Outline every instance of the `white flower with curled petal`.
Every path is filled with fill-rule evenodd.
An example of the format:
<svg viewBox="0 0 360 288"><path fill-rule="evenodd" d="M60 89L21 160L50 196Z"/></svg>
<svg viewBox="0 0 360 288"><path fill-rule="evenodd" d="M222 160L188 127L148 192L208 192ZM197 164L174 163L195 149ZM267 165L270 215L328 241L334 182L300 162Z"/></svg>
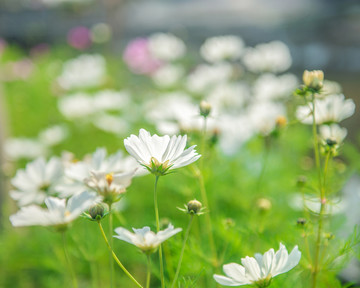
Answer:
<svg viewBox="0 0 360 288"><path fill-rule="evenodd" d="M337 123L353 115L355 111L355 102L351 99L346 99L345 101L345 96L342 94L334 94L328 96L323 99L315 99L315 116L316 124L326 124ZM313 121L312 111L313 109L312 105L308 106L299 106L296 111L296 116L302 123L312 125Z"/></svg>
<svg viewBox="0 0 360 288"><path fill-rule="evenodd" d="M224 264L223 269L226 276L219 275L215 274L214 277L215 281L220 284L226 286L238 286L250 284L254 284L258 287L268 287L273 277L287 272L296 266L299 262L301 257L301 253L296 245L289 255L285 246L280 243L280 249L275 253L274 249L271 249L263 254L255 254L255 258L246 256L247 257L241 259L241 265L236 263Z"/></svg>
<svg viewBox="0 0 360 288"><path fill-rule="evenodd" d="M139 136L132 135L123 141L126 149L138 162L149 170L149 171L157 176L166 175L168 170L182 167L191 164L202 156L195 151L195 145L185 149L187 136L159 136L155 134L151 136L149 132L143 129L140 129Z"/></svg>
<svg viewBox="0 0 360 288"><path fill-rule="evenodd" d="M57 226L60 228L73 221L92 205L99 201L99 197L96 196L96 193L85 191L72 197L66 202L66 199L62 199L54 197L49 197L45 199L46 209L36 205L32 205L21 208L17 213L10 216L10 221L14 227L25 226Z"/></svg>
<svg viewBox="0 0 360 288"><path fill-rule="evenodd" d="M138 229L133 228L134 233L131 232L124 228L120 227L116 228L115 231L118 235L113 236L116 238L127 242L136 246L141 249L145 253L151 253L155 252L159 245L166 240L174 235L178 233L183 230L180 228L174 228L173 224L169 224L168 228L157 233L152 232L148 226Z"/></svg>

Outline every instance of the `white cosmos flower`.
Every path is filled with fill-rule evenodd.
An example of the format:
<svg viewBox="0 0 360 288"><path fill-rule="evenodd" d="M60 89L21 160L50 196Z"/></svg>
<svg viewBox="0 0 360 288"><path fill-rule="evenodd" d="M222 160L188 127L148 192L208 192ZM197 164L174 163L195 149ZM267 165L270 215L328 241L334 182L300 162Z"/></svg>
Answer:
<svg viewBox="0 0 360 288"><path fill-rule="evenodd" d="M243 51L244 47L244 43L241 38L236 36L229 35L227 36L221 36L208 38L201 47L200 50L201 56L207 61L213 63L220 62L224 60L235 60L239 59Z"/></svg>
<svg viewBox="0 0 360 288"><path fill-rule="evenodd" d="M272 72L276 73L286 71L291 65L292 61L290 52L287 46L283 42L279 41L273 41L271 42L257 45L255 48L250 48L246 51L244 56L243 61L246 67L252 72L258 73L263 72Z"/></svg>
<svg viewBox="0 0 360 288"><path fill-rule="evenodd" d="M342 94L334 94L326 97L322 99L315 99L315 116L316 124L324 124L337 123L353 115L355 111L355 102L351 99L346 99L345 101L345 96ZM313 121L312 112L312 105L308 106L299 106L296 111L296 116L302 123L311 125Z"/></svg>
<svg viewBox="0 0 360 288"><path fill-rule="evenodd" d="M188 90L194 93L205 93L211 90L214 85L221 83L228 82L233 74L233 67L229 63L223 62L222 63L218 63L214 65L209 65L201 64L187 77L186 84Z"/></svg>
<svg viewBox="0 0 360 288"><path fill-rule="evenodd" d="M54 146L60 143L66 139L68 135L68 131L65 125L54 125L42 130L39 134L39 138L41 142L48 146Z"/></svg>
<svg viewBox="0 0 360 288"><path fill-rule="evenodd" d="M133 228L134 233L131 232L121 227L116 228L115 231L118 235L115 235L114 237L127 242L136 246L146 253L151 253L155 252L158 246L163 242L174 235L183 230L179 228L174 229L174 226L171 224L169 224L168 228L157 233L152 232L149 227L146 226L140 229Z"/></svg>
<svg viewBox="0 0 360 288"><path fill-rule="evenodd" d="M125 173L110 173L94 171L90 172L91 176L85 179L84 181L86 185L96 191L105 198L102 201L111 203L116 202L120 199L121 194L125 193L127 188L130 184L136 170L133 171Z"/></svg>
<svg viewBox="0 0 360 288"><path fill-rule="evenodd" d="M186 47L183 41L177 37L171 34L167 33L157 33L152 35L148 39L148 45L150 53L156 58L160 60L167 61L172 61L181 58L185 53Z"/></svg>
<svg viewBox="0 0 360 288"><path fill-rule="evenodd" d="M187 136L159 136L155 134L152 137L149 132L143 129L140 129L139 136L132 135L123 141L126 149L137 161L148 169L152 173L158 176L161 175L165 175L168 170L185 166L190 164L197 160L201 156L195 150L195 145L185 150Z"/></svg>
<svg viewBox="0 0 360 288"><path fill-rule="evenodd" d="M66 203L66 199L63 199L52 197L45 198L45 202L47 209L42 208L36 205L32 205L21 208L17 213L10 216L10 221L14 227L23 226L34 226L38 225L43 226L55 226L67 224L73 221L83 212L99 200L95 193L85 191L80 194L73 196Z"/></svg>
<svg viewBox="0 0 360 288"><path fill-rule="evenodd" d="M178 83L184 74L184 69L182 66L178 65L169 64L161 67L154 72L151 76L152 79L157 86L165 88L174 86L174 85Z"/></svg>
<svg viewBox="0 0 360 288"><path fill-rule="evenodd" d="M94 104L93 98L86 93L82 92L79 92L60 98L58 102L58 107L59 111L63 114L63 116L69 119L84 118L88 117L96 112L96 108Z"/></svg>
<svg viewBox="0 0 360 288"><path fill-rule="evenodd" d="M224 286L238 286L250 284L261 284L261 287L266 287L269 285L272 278L280 274L287 272L296 266L299 262L301 257L301 253L296 245L289 255L285 246L280 243L280 249L275 253L274 249L271 249L263 254L255 254L255 258L246 256L247 257L241 259L241 265L236 263L224 264L223 269L226 276L219 275L215 274L214 277L215 281Z"/></svg>
<svg viewBox="0 0 360 288"><path fill-rule="evenodd" d="M104 57L98 54L91 55L89 54L85 54L73 59L69 60L64 63L62 73L57 80L59 84L63 89L67 90L88 87L94 87L99 85L103 83L105 79L106 73L106 63Z"/></svg>
<svg viewBox="0 0 360 288"><path fill-rule="evenodd" d="M10 191L10 196L17 201L19 206L22 206L35 203L38 204L42 204L45 198L50 195L55 193L55 186L62 180L63 174L63 166L61 160L53 156L47 163L44 158L38 158L32 162L28 163L25 168L18 170L15 176L11 181L16 190Z"/></svg>
<svg viewBox="0 0 360 288"><path fill-rule="evenodd" d="M46 155L48 152L46 146L38 140L27 138L10 138L5 140L4 147L4 151L6 156L12 160L25 159L34 159L38 157Z"/></svg>
<svg viewBox="0 0 360 288"><path fill-rule="evenodd" d="M60 192L62 197L67 197L83 191L87 189L87 185L83 181L91 176L91 171L102 172L106 174L115 173L122 173L131 172L140 167L140 166L131 156L124 156L123 152L119 150L117 153L107 156L107 152L105 148L97 148L93 154L87 157L82 161L68 164L65 170L65 175L66 181L55 188ZM136 173L137 177L142 174Z"/></svg>
<svg viewBox="0 0 360 288"><path fill-rule="evenodd" d="M332 124L330 125L323 125L319 127L320 135L321 138L325 141L329 140L337 142L335 143L337 144L341 144L345 138L347 134L347 129L345 128L340 127L338 124Z"/></svg>

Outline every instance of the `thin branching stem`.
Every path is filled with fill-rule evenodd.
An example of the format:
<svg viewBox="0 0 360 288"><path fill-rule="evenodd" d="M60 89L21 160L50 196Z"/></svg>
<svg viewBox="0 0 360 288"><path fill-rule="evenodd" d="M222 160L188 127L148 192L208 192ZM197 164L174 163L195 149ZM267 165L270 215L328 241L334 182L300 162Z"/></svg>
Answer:
<svg viewBox="0 0 360 288"><path fill-rule="evenodd" d="M112 256L118 265L131 280L139 287L143 288L133 276L131 275L118 258L112 249L112 248L107 238L100 221L98 221L98 225L100 229L102 235L107 245L110 252L111 252Z"/></svg>

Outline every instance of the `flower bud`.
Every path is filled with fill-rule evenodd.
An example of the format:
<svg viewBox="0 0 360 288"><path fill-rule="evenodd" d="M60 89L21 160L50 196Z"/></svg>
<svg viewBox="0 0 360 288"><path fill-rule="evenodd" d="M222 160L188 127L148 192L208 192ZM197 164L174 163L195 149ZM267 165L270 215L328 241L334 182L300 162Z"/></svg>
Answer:
<svg viewBox="0 0 360 288"><path fill-rule="evenodd" d="M99 221L100 220L104 217L105 213L105 209L103 205L101 204L96 204L98 205L91 206L89 209L89 214L93 220L95 220Z"/></svg>
<svg viewBox="0 0 360 288"><path fill-rule="evenodd" d="M204 117L206 117L210 114L211 110L211 108L212 108L210 103L206 101L202 100L200 103L200 115Z"/></svg>
<svg viewBox="0 0 360 288"><path fill-rule="evenodd" d="M188 213L193 214L197 214L201 211L202 205L202 203L196 200L192 200L188 202L187 207Z"/></svg>
<svg viewBox="0 0 360 288"><path fill-rule="evenodd" d="M323 71L319 70L315 70L311 71L305 70L303 74L303 81L305 85L309 88L311 88L316 90L320 90L323 86L324 75Z"/></svg>
<svg viewBox="0 0 360 288"><path fill-rule="evenodd" d="M259 198L256 203L256 204L259 209L259 210L263 211L267 211L271 209L272 208L272 204L270 200L266 198Z"/></svg>

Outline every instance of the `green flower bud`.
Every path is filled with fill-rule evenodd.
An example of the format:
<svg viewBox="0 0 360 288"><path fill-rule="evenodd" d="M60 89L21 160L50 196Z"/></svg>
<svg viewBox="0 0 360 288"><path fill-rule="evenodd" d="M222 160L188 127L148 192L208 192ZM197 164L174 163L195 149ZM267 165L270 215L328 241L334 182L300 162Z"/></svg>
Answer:
<svg viewBox="0 0 360 288"><path fill-rule="evenodd" d="M188 202L187 207L188 213L193 214L197 214L201 211L202 205L202 203L196 200L192 200Z"/></svg>
<svg viewBox="0 0 360 288"><path fill-rule="evenodd" d="M200 115L204 117L206 117L210 114L211 110L211 104L206 101L202 100L200 103Z"/></svg>
<svg viewBox="0 0 360 288"><path fill-rule="evenodd" d="M311 71L305 70L303 74L303 81L306 87L316 90L320 90L323 86L324 75L323 71L319 70L315 70Z"/></svg>
<svg viewBox="0 0 360 288"><path fill-rule="evenodd" d="M99 221L100 220L104 217L105 213L105 209L103 205L102 204L98 204L89 208L89 214L93 220Z"/></svg>

